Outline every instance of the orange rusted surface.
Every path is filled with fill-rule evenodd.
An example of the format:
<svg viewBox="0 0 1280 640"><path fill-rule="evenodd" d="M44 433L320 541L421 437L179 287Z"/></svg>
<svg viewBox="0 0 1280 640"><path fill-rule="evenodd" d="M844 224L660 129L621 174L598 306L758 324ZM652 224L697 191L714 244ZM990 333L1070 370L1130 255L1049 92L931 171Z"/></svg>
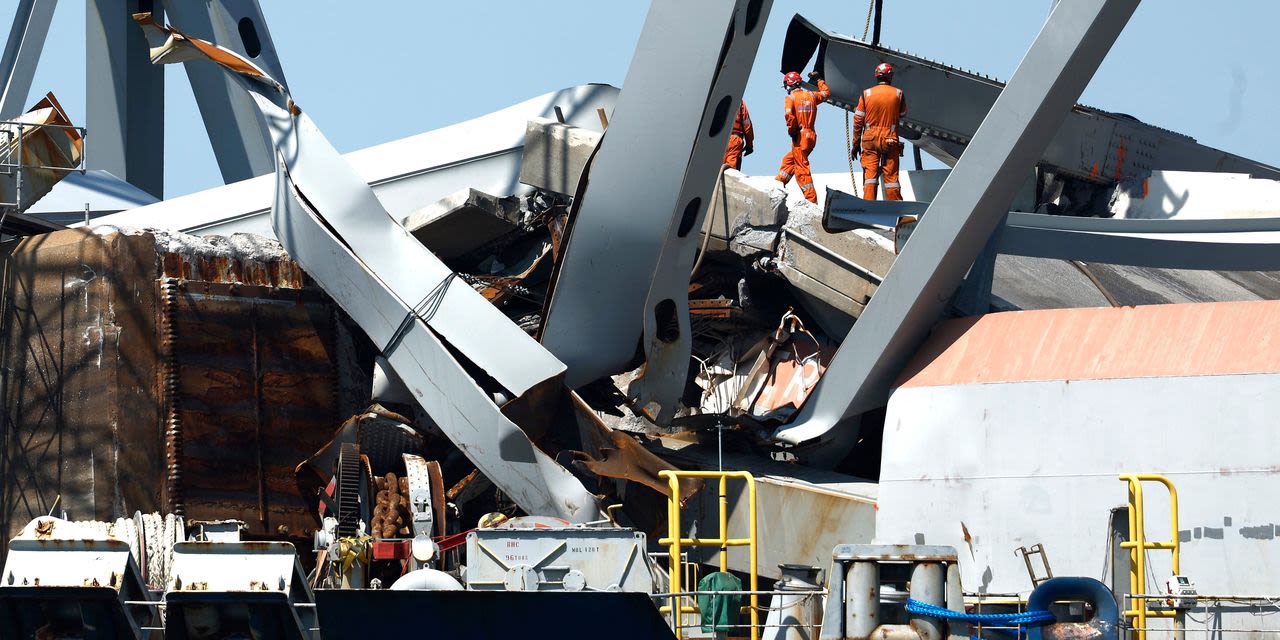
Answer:
<svg viewBox="0 0 1280 640"><path fill-rule="evenodd" d="M7 539L17 534L32 518L65 510L72 519L111 519L137 511L159 510L163 452L159 436L161 417L154 387L158 372L154 239L148 236L100 236L84 230L67 230L27 237L2 246L5 272L0 339L0 363L7 373L0 388L5 415L0 434L0 533Z"/></svg>
<svg viewBox="0 0 1280 640"><path fill-rule="evenodd" d="M913 387L1055 380L1079 380L1185 376L1228 375L1280 372L1280 301L1247 301L1110 308L1069 309L996 313L941 323L900 377L898 387Z"/></svg>
<svg viewBox="0 0 1280 640"><path fill-rule="evenodd" d="M825 371L830 359L830 354L819 349L817 344L809 339L796 339L778 349L771 359L771 366L763 387L753 406L752 415L763 416L783 408L798 408L803 405Z"/></svg>
<svg viewBox="0 0 1280 640"><path fill-rule="evenodd" d="M199 520L244 519L252 537L306 538L315 526L315 500L301 493L293 468L326 441L341 416L352 414L351 389L367 389L367 376L342 314L322 291L304 285L307 278L288 258L251 257L237 252L169 251L150 233L96 233L77 229L32 236L0 246L7 276L0 303L0 361L9 373L0 389L6 413L0 434L0 533L11 538L35 516L65 509L72 519L112 520L138 511L172 511Z"/></svg>
<svg viewBox="0 0 1280 640"><path fill-rule="evenodd" d="M633 436L612 429L605 424L594 411L576 392L570 391L569 395L586 452L576 452L575 458L594 474L604 477L624 479L642 484L669 498L670 484L658 474L664 470L678 470L678 468L663 460L640 444ZM680 500L682 504L700 490L703 483L701 479L685 478L680 481Z"/></svg>

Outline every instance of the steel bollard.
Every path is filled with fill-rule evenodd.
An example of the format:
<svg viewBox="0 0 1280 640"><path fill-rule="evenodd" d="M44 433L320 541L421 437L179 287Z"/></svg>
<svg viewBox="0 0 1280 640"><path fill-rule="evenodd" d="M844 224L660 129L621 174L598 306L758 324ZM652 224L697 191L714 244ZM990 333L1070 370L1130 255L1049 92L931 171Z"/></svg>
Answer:
<svg viewBox="0 0 1280 640"><path fill-rule="evenodd" d="M846 606L845 627L845 637L854 638L868 638L879 625L878 611L880 603L880 573L878 563L869 561L854 561L850 566L847 575L844 594Z"/></svg>

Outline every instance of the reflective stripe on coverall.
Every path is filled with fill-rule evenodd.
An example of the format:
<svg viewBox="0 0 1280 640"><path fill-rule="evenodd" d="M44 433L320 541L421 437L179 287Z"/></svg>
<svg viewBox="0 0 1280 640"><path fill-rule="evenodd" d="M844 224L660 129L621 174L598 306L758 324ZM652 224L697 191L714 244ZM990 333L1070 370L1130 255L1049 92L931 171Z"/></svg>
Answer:
<svg viewBox="0 0 1280 640"><path fill-rule="evenodd" d="M783 156L779 173L775 179L785 184L794 176L806 199L816 204L817 200L812 178L808 156L816 145L816 133L813 128L816 119L817 105L829 98L830 92L827 83L820 78L817 82L818 92L795 88L785 99L785 118L792 141L791 149Z"/></svg>
<svg viewBox="0 0 1280 640"><path fill-rule="evenodd" d="M901 117L907 113L907 107L902 91L888 84L880 84L864 91L859 99L854 116L853 139L861 142L861 162L864 182L863 191L865 200L876 200L880 172L883 168L885 195L886 200L902 200L899 178L899 159L903 151L903 145L898 136L897 127Z"/></svg>
<svg viewBox="0 0 1280 640"><path fill-rule="evenodd" d="M740 107L730 136L723 163L736 170L740 170L744 149L753 147L754 134L749 114L744 102L740 102Z"/></svg>

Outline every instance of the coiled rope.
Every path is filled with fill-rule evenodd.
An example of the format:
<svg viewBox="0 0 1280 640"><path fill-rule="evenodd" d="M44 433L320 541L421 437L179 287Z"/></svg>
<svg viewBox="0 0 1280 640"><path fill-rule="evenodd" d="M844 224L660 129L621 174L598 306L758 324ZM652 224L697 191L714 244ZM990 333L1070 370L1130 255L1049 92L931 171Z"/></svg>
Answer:
<svg viewBox="0 0 1280 640"><path fill-rule="evenodd" d="M1027 625L1040 624L1057 621L1054 614L1046 610L1027 611L1019 613L1003 614L977 614L958 612L935 605L918 601L913 599L908 599L905 609L908 613L964 622L997 625Z"/></svg>

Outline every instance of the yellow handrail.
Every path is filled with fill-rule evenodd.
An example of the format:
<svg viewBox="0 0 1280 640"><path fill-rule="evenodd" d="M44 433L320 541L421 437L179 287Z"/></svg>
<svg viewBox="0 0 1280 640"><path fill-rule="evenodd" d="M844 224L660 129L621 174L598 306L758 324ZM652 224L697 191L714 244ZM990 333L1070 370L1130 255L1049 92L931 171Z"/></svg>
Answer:
<svg viewBox="0 0 1280 640"><path fill-rule="evenodd" d="M1128 521L1131 540L1120 543L1122 548L1130 549L1130 595L1133 602L1123 613L1124 617L1136 619L1137 640L1146 640L1147 618L1172 618L1176 613L1171 610L1152 611L1148 609L1148 599L1136 596L1146 595L1146 550L1168 550L1172 552L1172 571L1175 575L1180 573L1180 553L1178 503L1177 492L1172 482L1165 476L1156 474L1121 474L1119 479L1128 483L1129 498ZM1166 487L1170 496L1171 534L1169 542L1149 542L1146 537L1143 489L1142 482L1158 482Z"/></svg>
<svg viewBox="0 0 1280 640"><path fill-rule="evenodd" d="M753 475L744 471L683 471L661 470L658 476L667 479L671 491L668 506L668 536L659 540L657 544L668 547L670 583L669 594L682 593L680 560L682 546L708 546L719 547L719 565L722 572L727 572L727 554L729 546L747 546L750 554L749 561L751 639L759 640L758 577L757 515L756 486ZM717 538L681 538L680 490L679 483L681 478L719 479L719 533ZM745 480L748 491L748 506L749 536L745 538L728 538L727 482L731 477ZM671 612L675 623L675 635L678 640L683 637L680 614L698 612L697 608L678 605L679 596L671 595L669 605L660 608L661 613Z"/></svg>

